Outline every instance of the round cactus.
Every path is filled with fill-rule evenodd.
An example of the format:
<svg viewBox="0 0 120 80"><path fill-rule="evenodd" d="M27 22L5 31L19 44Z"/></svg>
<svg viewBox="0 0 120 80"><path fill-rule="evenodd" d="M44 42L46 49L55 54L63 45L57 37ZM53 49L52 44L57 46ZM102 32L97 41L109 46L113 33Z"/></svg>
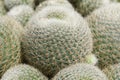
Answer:
<svg viewBox="0 0 120 80"><path fill-rule="evenodd" d="M59 6L63 6L71 9L74 9L70 3L66 0L47 0L45 1L40 4L39 5L36 9L36 11L40 11L42 9L47 6L57 6L55 7Z"/></svg>
<svg viewBox="0 0 120 80"><path fill-rule="evenodd" d="M0 15L4 15L6 12L6 10L4 6L4 2L0 0Z"/></svg>
<svg viewBox="0 0 120 80"><path fill-rule="evenodd" d="M86 16L92 12L96 9L109 3L111 1L109 0L77 0L76 4L76 8L78 12L79 12L84 16Z"/></svg>
<svg viewBox="0 0 120 80"><path fill-rule="evenodd" d="M31 16L33 15L34 11L30 6L26 5L18 5L20 6L13 7L7 14L7 15L12 17L16 20L20 22L24 27L25 25Z"/></svg>
<svg viewBox="0 0 120 80"><path fill-rule="evenodd" d="M15 21L15 20L10 17L6 16L1 16L0 19L0 78L4 72L10 67L14 65L19 63L21 61L20 58L20 40L21 34L23 29L21 25L20 27L20 24Z"/></svg>
<svg viewBox="0 0 120 80"><path fill-rule="evenodd" d="M93 45L94 43L93 48L93 53L98 57L99 67L102 68L103 68L110 65L111 64L115 64L120 62L120 24L119 26L120 20L120 3L112 3L114 4L110 4L95 11L90 15L86 18L88 22L93 35Z"/></svg>
<svg viewBox="0 0 120 80"><path fill-rule="evenodd" d="M108 80L105 74L98 68L92 65L83 63L80 63L70 66L69 67L64 69L57 73L57 75L51 80Z"/></svg>
<svg viewBox="0 0 120 80"><path fill-rule="evenodd" d="M22 50L23 56L26 62L27 63L36 67L46 75L49 77L51 77L55 75L59 70L71 64L82 62L82 57L85 57L86 55L91 53L92 49L92 38L90 30L88 27L87 23L85 21L79 14L74 11L64 7L58 6L59 7L52 6L51 7L47 7L43 9L31 18L31 19L25 27L25 32L23 36L22 43Z"/></svg>
<svg viewBox="0 0 120 80"><path fill-rule="evenodd" d="M4 75L3 75L1 80L48 80L47 77L46 77L40 72L36 69L31 66L24 64L18 64L20 65L15 65L17 66L12 67L6 71Z"/></svg>
<svg viewBox="0 0 120 80"><path fill-rule="evenodd" d="M34 0L4 0L4 3L7 9L9 10L15 6L22 5L22 4L26 4L32 7L34 7Z"/></svg>
<svg viewBox="0 0 120 80"><path fill-rule="evenodd" d="M103 70L109 79L110 80L120 80L120 63L119 63L117 64L116 64L109 66L104 69Z"/></svg>

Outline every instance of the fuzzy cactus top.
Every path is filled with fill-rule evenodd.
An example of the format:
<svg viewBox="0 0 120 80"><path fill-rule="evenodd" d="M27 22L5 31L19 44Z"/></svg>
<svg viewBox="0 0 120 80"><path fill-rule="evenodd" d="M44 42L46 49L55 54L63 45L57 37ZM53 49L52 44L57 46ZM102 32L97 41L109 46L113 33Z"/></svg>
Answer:
<svg viewBox="0 0 120 80"><path fill-rule="evenodd" d="M47 77L46 77L40 72L36 69L31 66L24 64L19 64L19 65L12 67L6 71L4 75L2 76L1 80L48 80Z"/></svg>
<svg viewBox="0 0 120 80"><path fill-rule="evenodd" d="M91 31L93 35L93 45L94 43L93 48L93 53L98 57L99 63L99 67L102 68L103 68L112 64L120 63L120 24L119 26L120 22L120 3L113 3L108 5L107 5L95 11L90 15L86 18L89 24Z"/></svg>
<svg viewBox="0 0 120 80"><path fill-rule="evenodd" d="M108 80L108 79L104 73L98 68L92 65L83 63L79 63L74 65L73 65L66 68L57 73L52 80Z"/></svg>
<svg viewBox="0 0 120 80"><path fill-rule="evenodd" d="M7 15L12 17L19 22L20 22L24 27L27 22L28 22L29 18L31 18L32 14L33 16L34 11L30 6L26 5L18 5L20 6L13 7L7 14Z"/></svg>
<svg viewBox="0 0 120 80"><path fill-rule="evenodd" d="M39 5L36 9L37 12L44 8L44 7L51 6L57 6L55 7L59 6L63 6L66 7L70 9L74 9L72 5L66 0L47 0L43 2L39 4Z"/></svg>
<svg viewBox="0 0 120 80"><path fill-rule="evenodd" d="M60 6L56 7L54 6L50 6L52 7L47 7L38 12L37 14L32 17L26 26L25 29L26 30L23 37L22 42L22 51L25 61L31 65L32 65L38 68L46 75L49 77L51 77L55 75L58 71L65 67L75 63L82 62L82 59L87 55L91 53L92 49L92 38L90 30L88 27L88 25L84 19L76 12L73 10L69 9L65 7Z"/></svg>

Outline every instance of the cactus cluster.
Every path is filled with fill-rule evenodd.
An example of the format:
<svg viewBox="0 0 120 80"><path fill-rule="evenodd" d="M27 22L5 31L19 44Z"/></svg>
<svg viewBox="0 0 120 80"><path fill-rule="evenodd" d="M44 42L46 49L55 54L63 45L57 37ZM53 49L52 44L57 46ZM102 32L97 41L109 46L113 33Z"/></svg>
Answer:
<svg viewBox="0 0 120 80"><path fill-rule="evenodd" d="M75 0L77 1L73 0L70 0L71 2L74 1L73 3L77 11L81 14L83 15L81 16L87 16L88 15L96 9L100 8L100 7L110 3L110 0Z"/></svg>
<svg viewBox="0 0 120 80"><path fill-rule="evenodd" d="M20 24L10 17L6 16L1 16L0 19L0 78L6 70L12 66L19 63L21 61L20 56L20 49L21 51L20 46L20 39L22 31L22 26Z"/></svg>
<svg viewBox="0 0 120 80"><path fill-rule="evenodd" d="M88 64L80 63L82 64L76 64L66 68L62 70L58 73L56 75L52 80L108 80L108 79L104 73L98 68L92 65Z"/></svg>
<svg viewBox="0 0 120 80"><path fill-rule="evenodd" d="M19 22L24 26L25 26L25 25L31 16L33 15L34 11L30 6L26 5L18 5L20 6L13 7L7 14L7 15L12 17Z"/></svg>
<svg viewBox="0 0 120 80"><path fill-rule="evenodd" d="M91 30L93 37L93 43L94 41L93 49L93 53L98 57L99 67L102 68L103 68L112 64L115 64L120 62L120 24L119 26L120 20L120 3L113 3L109 5L106 5L106 6L99 9L95 11L90 15L86 18L89 24L89 26Z"/></svg>
<svg viewBox="0 0 120 80"><path fill-rule="evenodd" d="M17 65L13 67L12 67L6 71L4 75L2 76L1 80L48 80L47 77L46 77L40 72L36 69L31 66L24 64L20 64L18 65Z"/></svg>
<svg viewBox="0 0 120 80"><path fill-rule="evenodd" d="M0 80L120 80L120 72L119 68L120 62L120 5L119 0L0 0Z"/></svg>

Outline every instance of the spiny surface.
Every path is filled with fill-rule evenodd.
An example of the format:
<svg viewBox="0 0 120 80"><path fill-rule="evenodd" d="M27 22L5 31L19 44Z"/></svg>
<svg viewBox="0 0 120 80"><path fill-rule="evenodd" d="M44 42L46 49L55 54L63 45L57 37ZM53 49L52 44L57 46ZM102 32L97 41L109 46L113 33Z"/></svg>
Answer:
<svg viewBox="0 0 120 80"><path fill-rule="evenodd" d="M105 5L110 3L110 0L76 0L75 4L74 2L75 7L79 13L83 15L83 16L87 16L88 15L96 9L97 9Z"/></svg>
<svg viewBox="0 0 120 80"><path fill-rule="evenodd" d="M109 79L110 80L120 80L120 63L112 65L108 67L107 67L104 69L103 70L106 74Z"/></svg>
<svg viewBox="0 0 120 80"><path fill-rule="evenodd" d="M25 28L26 30L23 37L22 42L22 51L25 61L31 65L35 66L36 67L46 75L49 77L51 77L56 74L59 70L71 64L77 63L82 61L82 57L85 57L86 55L91 53L92 49L92 38L91 33L86 22L85 21L79 14L74 11L64 7L55 7L51 6L53 7L47 7L44 9L43 9L31 18L31 19L28 23Z"/></svg>
<svg viewBox="0 0 120 80"><path fill-rule="evenodd" d="M63 6L66 7L70 9L74 9L70 3L66 0L47 0L43 2L39 4L39 5L36 9L37 12L44 8L44 7L51 6L57 6L55 7L59 6Z"/></svg>
<svg viewBox="0 0 120 80"><path fill-rule="evenodd" d="M105 74L98 68L92 65L83 63L79 63L77 64L76 64L64 69L57 73L57 75L51 80L108 80Z"/></svg>
<svg viewBox="0 0 120 80"><path fill-rule="evenodd" d="M26 5L20 5L18 6L17 6L11 9L7 14L7 15L12 17L16 20L20 22L24 27L27 22L28 22L29 18L33 15L34 11L30 6Z"/></svg>
<svg viewBox="0 0 120 80"><path fill-rule="evenodd" d="M87 20L88 22L93 35L93 43L94 41L93 53L98 57L99 67L102 68L103 68L110 65L111 64L119 63L120 61L120 24L119 26L120 22L120 3L114 3L112 4L106 5L106 6L99 9L95 11L89 16L88 15Z"/></svg>
<svg viewBox="0 0 120 80"><path fill-rule="evenodd" d="M47 77L46 77L40 72L36 69L31 66L24 64L19 64L19 65L12 67L6 71L4 75L2 76L1 80L48 80Z"/></svg>
<svg viewBox="0 0 120 80"><path fill-rule="evenodd" d="M32 7L34 7L34 0L4 0L4 3L7 9L9 10L14 7L18 5L26 4Z"/></svg>
<svg viewBox="0 0 120 80"><path fill-rule="evenodd" d="M1 18L0 16L0 78L4 72L10 67L14 65L19 63L20 61L20 39L22 31L22 26L13 19L10 17L6 16L2 16Z"/></svg>

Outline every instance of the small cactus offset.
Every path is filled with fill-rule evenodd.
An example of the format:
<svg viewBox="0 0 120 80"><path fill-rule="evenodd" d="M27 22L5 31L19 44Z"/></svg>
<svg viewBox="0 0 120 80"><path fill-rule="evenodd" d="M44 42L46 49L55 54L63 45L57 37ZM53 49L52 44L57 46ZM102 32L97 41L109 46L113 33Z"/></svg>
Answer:
<svg viewBox="0 0 120 80"><path fill-rule="evenodd" d="M90 15L86 18L89 24L89 26L92 32L93 36L93 43L94 41L93 49L93 53L97 56L99 61L97 62L99 62L98 66L101 68L103 68L112 64L120 63L120 24L119 26L120 20L120 3L114 3L107 5L95 11Z"/></svg>
<svg viewBox="0 0 120 80"><path fill-rule="evenodd" d="M110 80L120 80L120 63L112 65L111 65L107 67L104 69L103 70L105 74L106 74L109 79Z"/></svg>
<svg viewBox="0 0 120 80"><path fill-rule="evenodd" d="M93 54L90 54L85 57L85 62L91 64L95 65L99 62L98 61L97 57Z"/></svg>
<svg viewBox="0 0 120 80"><path fill-rule="evenodd" d="M34 8L35 4L34 5L34 0L4 0L5 7L9 10L14 7L20 5L26 4Z"/></svg>
<svg viewBox="0 0 120 80"><path fill-rule="evenodd" d="M20 55L20 49L21 51L20 47L21 49L20 45L20 42L22 31L23 30L22 26L13 19L11 17L5 16L1 16L0 19L0 78L6 70L10 67L21 62Z"/></svg>
<svg viewBox="0 0 120 80"><path fill-rule="evenodd" d="M40 72L36 69L31 66L24 64L18 64L20 65L15 65L17 66L12 67L6 71L4 75L2 76L1 80L48 80L48 78L46 77Z"/></svg>
<svg viewBox="0 0 120 80"><path fill-rule="evenodd" d="M36 9L37 12L44 8L45 7L50 6L54 6L59 7L57 6L62 6L72 9L74 9L72 5L66 0L47 0L43 2L39 4L39 5Z"/></svg>
<svg viewBox="0 0 120 80"><path fill-rule="evenodd" d="M92 52L92 44L93 44L92 40L92 36L89 28L87 23L86 22L78 13L73 10L69 9L65 7L60 6L56 7L54 6L50 6L52 7L47 7L38 12L37 14L33 16L25 27L25 31L26 30L23 36L22 43L22 50L23 56L26 62L27 63L36 67L46 75L46 76L51 77L55 75L58 71L65 67L71 65L69 64L74 64L80 62L82 62L83 58L84 57Z"/></svg>
<svg viewBox="0 0 120 80"><path fill-rule="evenodd" d="M18 5L20 6L13 7L7 14L7 15L12 17L19 22L24 26L25 26L25 25L28 21L31 16L33 15L34 11L30 6L26 5Z"/></svg>
<svg viewBox="0 0 120 80"><path fill-rule="evenodd" d="M92 65L83 63L77 63L79 64L72 65L67 68L64 69L57 73L53 79L51 80L108 80L108 79L104 73L98 68Z"/></svg>

